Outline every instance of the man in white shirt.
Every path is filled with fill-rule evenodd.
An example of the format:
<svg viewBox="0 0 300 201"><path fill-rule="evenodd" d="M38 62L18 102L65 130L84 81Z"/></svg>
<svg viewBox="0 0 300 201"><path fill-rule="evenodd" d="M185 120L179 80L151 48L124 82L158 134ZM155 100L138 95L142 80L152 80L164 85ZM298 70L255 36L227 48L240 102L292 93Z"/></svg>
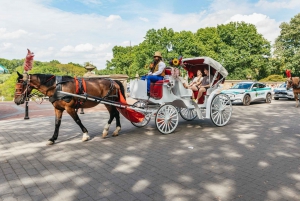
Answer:
<svg viewBox="0 0 300 201"><path fill-rule="evenodd" d="M141 79L143 80L147 79L147 92L149 95L150 91L150 86L151 82L155 82L159 80L163 80L163 79L165 75L165 69L166 65L165 64L162 60L162 56L160 52L156 51L154 55L154 64L151 69L147 76L142 76Z"/></svg>

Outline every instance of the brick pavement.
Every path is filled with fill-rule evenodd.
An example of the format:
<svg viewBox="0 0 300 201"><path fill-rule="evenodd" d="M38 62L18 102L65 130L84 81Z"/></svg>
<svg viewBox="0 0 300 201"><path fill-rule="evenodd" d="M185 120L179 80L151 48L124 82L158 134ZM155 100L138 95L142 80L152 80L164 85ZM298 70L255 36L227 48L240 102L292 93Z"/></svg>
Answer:
<svg viewBox="0 0 300 201"><path fill-rule="evenodd" d="M45 145L47 139L51 137L54 127L54 116L37 117L26 120L20 119L0 120L0 200L116 200L223 200L300 200L300 151L299 114L300 108L294 109L294 101L273 101L272 104L254 104L248 107L234 106L234 112L229 124L224 127L216 127L208 120L196 120L188 122L181 119L178 127L174 133L167 135L159 134L152 120L146 127L137 129L122 117L122 129L120 137L101 139L102 129L108 118L108 113L99 111L87 113L79 116L93 139L84 143L80 141L82 133L79 128L70 117L64 115L57 144L50 146Z"/></svg>

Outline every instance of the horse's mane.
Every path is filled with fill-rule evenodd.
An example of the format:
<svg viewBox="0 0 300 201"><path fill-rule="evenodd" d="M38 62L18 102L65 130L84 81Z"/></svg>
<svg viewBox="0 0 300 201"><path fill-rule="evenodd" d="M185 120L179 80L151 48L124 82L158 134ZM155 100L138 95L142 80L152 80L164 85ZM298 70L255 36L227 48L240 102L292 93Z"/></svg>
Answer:
<svg viewBox="0 0 300 201"><path fill-rule="evenodd" d="M292 81L295 86L298 86L299 82L299 77L292 77Z"/></svg>
<svg viewBox="0 0 300 201"><path fill-rule="evenodd" d="M54 76L56 75L46 74L33 74L36 75L38 79L39 79L41 84L47 86L45 87L49 87L52 86L55 82L56 81L55 76L52 80L53 75ZM62 76L62 80L66 81L70 81L74 78L70 76Z"/></svg>
<svg viewBox="0 0 300 201"><path fill-rule="evenodd" d="M125 90L123 84L118 80L114 80L120 87L121 92L125 100L126 100Z"/></svg>

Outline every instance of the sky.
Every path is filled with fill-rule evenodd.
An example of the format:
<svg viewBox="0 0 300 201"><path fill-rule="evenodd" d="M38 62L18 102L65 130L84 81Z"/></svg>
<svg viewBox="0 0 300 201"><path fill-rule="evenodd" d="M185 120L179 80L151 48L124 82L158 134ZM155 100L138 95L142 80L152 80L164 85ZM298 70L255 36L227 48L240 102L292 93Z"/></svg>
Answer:
<svg viewBox="0 0 300 201"><path fill-rule="evenodd" d="M45 61L57 60L62 63L77 63L82 65L86 62L90 62L100 69L105 69L107 60L112 60L112 47L121 46L137 45L143 41L147 31L151 29L172 28L175 32L184 30L195 32L200 28L215 27L220 24L226 24L233 21L242 21L256 25L258 32L273 44L280 33L279 25L283 22L289 22L296 14L300 13L300 0L295 0L170 0L64 0L0 0L0 58L11 59L24 59L29 48L35 55L34 60Z"/></svg>

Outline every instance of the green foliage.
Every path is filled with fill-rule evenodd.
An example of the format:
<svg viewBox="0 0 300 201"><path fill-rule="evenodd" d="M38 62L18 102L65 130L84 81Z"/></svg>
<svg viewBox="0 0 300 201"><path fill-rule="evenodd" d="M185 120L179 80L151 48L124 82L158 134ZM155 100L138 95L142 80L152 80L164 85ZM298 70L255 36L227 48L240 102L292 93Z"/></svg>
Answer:
<svg viewBox="0 0 300 201"><path fill-rule="evenodd" d="M289 23L285 22L281 23L280 27L281 29L280 35L276 38L276 41L274 46L275 50L274 52L276 56L277 57L282 60L285 65L280 67L284 70L286 69L290 69L292 70L292 74L295 75L299 76L300 74L300 33L300 13L291 19Z"/></svg>
<svg viewBox="0 0 300 201"><path fill-rule="evenodd" d="M286 81L286 78L281 75L271 75L267 77L258 81L263 82L279 82L283 81L282 82Z"/></svg>
<svg viewBox="0 0 300 201"><path fill-rule="evenodd" d="M0 74L0 84L4 83L10 76L12 74Z"/></svg>
<svg viewBox="0 0 300 201"><path fill-rule="evenodd" d="M170 59L176 58L181 55L185 58L193 57L206 56L210 57L218 61L228 70L229 74L228 79L245 79L247 75L255 79L260 79L269 75L272 69L269 66L269 60L262 56L269 56L271 49L270 43L258 33L254 25L241 22L233 22L228 24L198 29L196 33L189 31L174 32L173 29L162 28L157 30L151 29L146 33L144 41L138 45L131 47L114 46L113 51L113 57L111 61L107 61L107 65L106 69L95 72L98 74L126 74L130 77L135 77L135 74L143 75L148 72L148 66L153 60L153 55L155 51L160 51L167 64Z"/></svg>

